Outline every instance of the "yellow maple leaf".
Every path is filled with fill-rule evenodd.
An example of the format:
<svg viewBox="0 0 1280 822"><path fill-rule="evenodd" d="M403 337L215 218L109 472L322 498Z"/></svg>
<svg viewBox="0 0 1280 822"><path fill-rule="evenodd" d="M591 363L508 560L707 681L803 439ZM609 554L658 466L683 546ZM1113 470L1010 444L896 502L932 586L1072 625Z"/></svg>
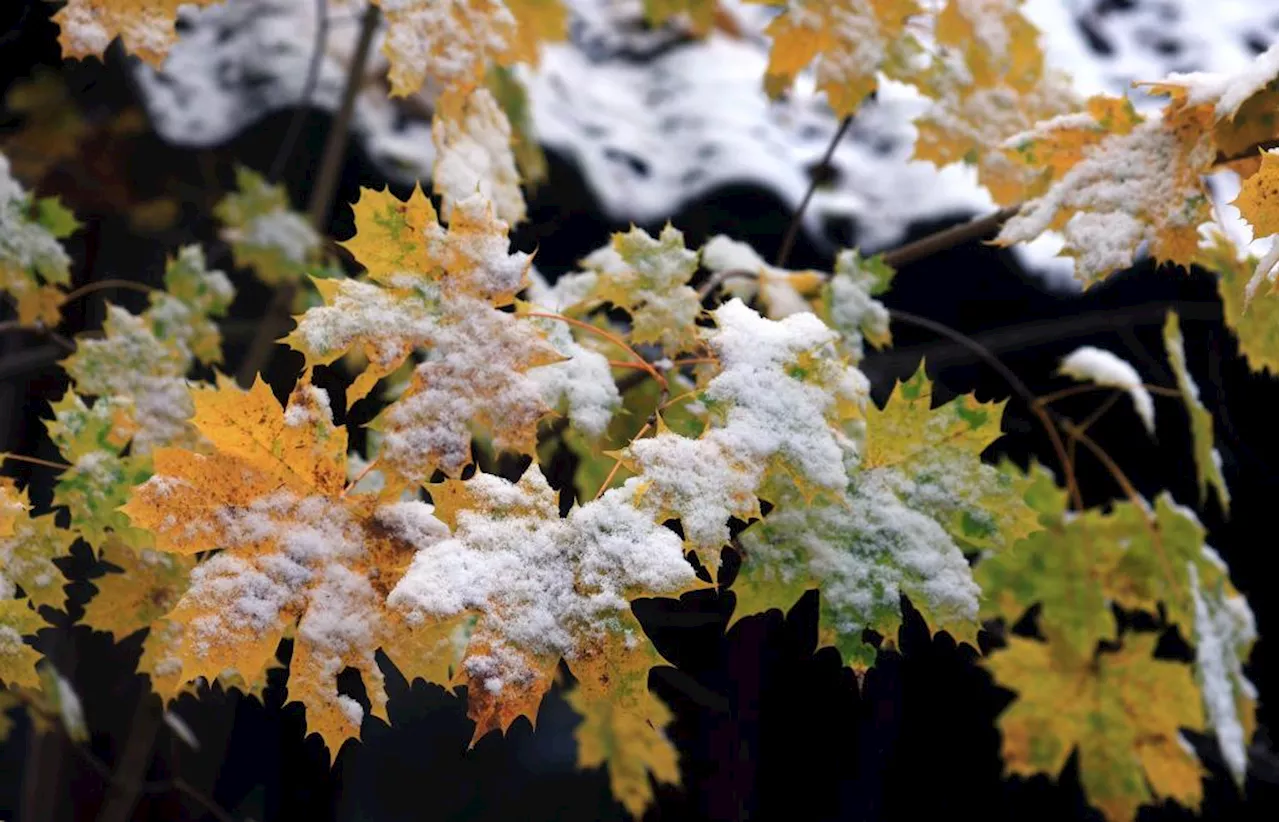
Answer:
<svg viewBox="0 0 1280 822"><path fill-rule="evenodd" d="M65 598L63 586L66 580L61 570L52 560L68 553L75 536L71 531L57 527L54 513L34 517L27 516L30 506L25 493L18 491L11 478L3 477L0 481L0 603L13 596L13 588L19 585L26 596L14 602L30 603L32 608L43 606L62 609Z"/></svg>
<svg viewBox="0 0 1280 822"><path fill-rule="evenodd" d="M127 50L155 68L161 68L177 38L175 23L179 7L186 4L207 5L216 0L69 0L52 18L60 27L59 41L64 58L102 57L113 40L119 36Z"/></svg>
<svg viewBox="0 0 1280 822"><path fill-rule="evenodd" d="M137 631L151 626L171 611L186 591L191 570L196 564L193 556L161 552L145 548L137 550L117 538L109 537L101 547L99 558L118 569L92 581L98 592L85 607L82 622L98 630L109 632L119 641Z"/></svg>
<svg viewBox="0 0 1280 822"><path fill-rule="evenodd" d="M791 86L799 72L816 59L815 73L818 89L825 92L832 110L840 117L851 115L877 86L876 72L890 64L901 63L915 41L904 33L907 18L922 12L915 0L798 0L784 4L786 10L771 22L765 32L774 39L764 82L771 96L777 96ZM780 0L753 0L774 5L784 5Z"/></svg>
<svg viewBox="0 0 1280 822"><path fill-rule="evenodd" d="M154 453L155 476L138 488L124 510L135 524L154 533L157 549L186 556L221 548L191 570L191 583L166 618L181 627L181 636L168 638L164 671L180 668L183 681L202 676L211 681L232 669L247 683L259 682L273 662L278 641L289 633L296 637L289 679L289 697L306 705L309 729L320 734L333 754L345 739L358 736L363 713L356 702L338 693L336 676L349 666L363 674L373 715L385 719L386 696L373 652L401 623L381 610L383 599L415 549L381 523L389 515L376 497L344 497L346 432L332 425L326 396L304 379L292 394L287 409L282 409L261 379L247 392L221 377L218 387L195 390L193 424L212 445L212 454L163 447Z"/></svg>
<svg viewBox="0 0 1280 822"><path fill-rule="evenodd" d="M1004 245L1033 240L1047 230L1061 231L1065 241L1061 255L1076 258L1076 276L1086 287L1131 264L1139 246L1146 240L1155 259L1189 266L1199 245L1198 226L1212 218L1211 203L1201 177L1212 165L1216 152L1210 134L1201 128L1188 128L1184 116L1168 106L1163 115L1132 124L1128 118L1111 116L1128 104L1110 105L1091 100L1087 115L1066 115L1036 126L1036 135L1052 135L1050 145L1068 150L1068 160L1049 163L1057 177L1044 193L1024 203L1017 215L1005 223L995 242ZM1044 162L1039 152L1032 151L1019 155L1024 163ZM1018 146L1034 145L1036 141L1018 138ZM1108 119L1115 131L1107 130Z"/></svg>
<svg viewBox="0 0 1280 822"><path fill-rule="evenodd" d="M1198 807L1202 796L1200 764L1179 734L1179 727L1202 728L1204 716L1194 680L1187 665L1154 659L1155 635L1127 634L1120 650L1101 654L1095 662L1086 657L1067 658L1051 653L1047 644L1010 636L1008 648L992 654L985 663L1000 685L1017 691L1018 697L998 719L1006 771L1025 776L1046 773L1056 777L1074 750L1079 752L1080 780L1089 803L1099 808L1108 822L1132 822L1140 806L1168 797Z"/></svg>
<svg viewBox="0 0 1280 822"><path fill-rule="evenodd" d="M1260 167L1254 174L1243 181L1238 196L1232 202L1239 208L1242 217L1250 223L1254 230L1254 240L1275 234L1280 230L1280 219L1278 210L1280 202L1280 176L1277 171L1280 166L1280 155L1275 148L1262 155Z"/></svg>
<svg viewBox="0 0 1280 822"><path fill-rule="evenodd" d="M436 287L445 294L473 296L500 307L511 303L515 294L526 286L530 256L522 253L508 254L508 224L496 216L492 204L483 196L469 196L453 202L448 230L439 224L435 208L418 185L404 202L386 190L363 189L353 207L357 234L341 244L364 266L370 279L385 286L402 289Z"/></svg>
<svg viewBox="0 0 1280 822"><path fill-rule="evenodd" d="M0 476L0 538L7 537L13 535L20 520L29 509L29 505L24 494L17 489L14 478L6 476Z"/></svg>
<svg viewBox="0 0 1280 822"><path fill-rule="evenodd" d="M507 65L522 61L533 63L537 57L537 43L543 39L560 39L564 32L565 12L557 0L430 0L373 0L384 12L388 26L382 49L391 64L388 75L392 96L407 96L428 83L446 92L447 99L438 101L437 106L449 110L472 89L482 83L486 67L492 63Z"/></svg>
<svg viewBox="0 0 1280 822"><path fill-rule="evenodd" d="M41 659L40 653L24 642L23 637L33 635L46 625L44 621L26 599L0 599L0 681L9 687L17 686L36 687L39 683L39 676L35 666Z"/></svg>
<svg viewBox="0 0 1280 822"><path fill-rule="evenodd" d="M1039 29L1022 15L1018 3L1005 0L950 0L936 18L935 36L939 44L961 49L974 87L990 87L1006 85L1019 92L1029 91L1038 83L1043 69L1043 56L1037 44Z"/></svg>
<svg viewBox="0 0 1280 822"><path fill-rule="evenodd" d="M641 817L654 795L649 778L676 786L680 781L677 752L662 730L672 718L670 711L648 688L648 675L651 668L663 661L650 644L644 641L641 628L633 616L627 612L620 618L624 629L582 652L572 665L578 685L566 695L567 703L583 717L573 733L578 742L578 763L581 768L607 767L613 794L633 817Z"/></svg>

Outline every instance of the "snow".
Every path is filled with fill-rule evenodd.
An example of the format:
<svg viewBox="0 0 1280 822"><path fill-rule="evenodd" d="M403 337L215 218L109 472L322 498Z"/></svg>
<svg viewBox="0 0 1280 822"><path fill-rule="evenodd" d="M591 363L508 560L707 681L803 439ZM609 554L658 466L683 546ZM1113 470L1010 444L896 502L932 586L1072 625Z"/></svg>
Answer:
<svg viewBox="0 0 1280 822"><path fill-rule="evenodd" d="M83 739L88 737L88 731L82 704L71 682L59 672L54 672L56 684L58 709L63 726L72 739Z"/></svg>
<svg viewBox="0 0 1280 822"><path fill-rule="evenodd" d="M643 26L641 3L600 0L568 0L574 17L571 43L545 45L538 70L518 72L529 81L532 120L541 142L575 160L612 220L659 221L697 197L727 183L752 182L777 193L791 208L798 204L808 184L804 169L820 158L837 126L811 74L802 74L790 98L770 103L760 89L769 42L760 34L777 9L730 0L720 6L747 34L739 40L716 31L702 43L678 43L679 31ZM161 76L145 66L137 69L152 118L166 139L195 146L220 143L271 111L298 101L314 38L314 4L283 0L230 0L183 17L190 25ZM1022 10L1039 27L1048 67L1071 72L1076 93L1130 95L1139 106L1158 107L1159 101L1129 87L1134 80L1157 80L1174 71L1232 72L1246 67L1255 56L1250 44L1276 42L1276 8L1248 0L1139 0L1122 4L1100 4L1087 0L1030 0ZM805 228L817 238L826 219L853 220L864 251L873 252L899 243L911 222L994 208L971 170L958 165L938 171L930 164L908 160L916 133L911 121L926 105L912 89L883 82L876 101L865 104L834 156L835 184L817 192L806 213ZM376 164L400 183L429 177L436 158L428 123L370 84L357 103L355 131ZM318 107L335 109L357 25L333 25L314 101ZM1070 263L1054 257L1056 240L1048 236L1014 250L1022 261L1058 285L1071 289ZM370 67L371 78L386 74L381 54ZM404 49L424 48L428 38L404 43Z"/></svg>
<svg viewBox="0 0 1280 822"><path fill-rule="evenodd" d="M31 219L28 207L32 197L11 174L8 158L0 152L0 291L7 292L16 297L35 287L35 273L44 281L65 282L68 276L70 258L57 238L46 229Z"/></svg>
<svg viewBox="0 0 1280 822"><path fill-rule="evenodd" d="M420 545L407 571L387 598L388 607L402 612L411 624L473 610L483 614L472 642L491 651L464 659L466 670L494 693L530 677L525 655L561 655L572 660L580 642L601 635L611 617L628 609L629 592L641 589L653 593L678 590L693 580L693 571L684 558L680 538L632 505L633 493L619 488L572 510L567 518L559 517L557 496L534 464L516 484L490 474L478 473L465 484L474 504L456 513L456 526L451 537Z"/></svg>
<svg viewBox="0 0 1280 822"><path fill-rule="evenodd" d="M433 185L442 198L441 217L447 222L456 202L478 192L493 205L498 218L513 225L525 219L526 208L511 144L511 127L506 115L488 90L480 87L469 95L461 122L443 119L434 122L432 133L437 152L433 173Z"/></svg>
<svg viewBox="0 0 1280 822"><path fill-rule="evenodd" d="M1247 99L1274 81L1280 69L1280 48L1274 43L1268 50L1258 56L1243 70L1228 74L1204 72L1182 73L1170 73L1160 82L1187 87L1187 105L1196 106L1210 103L1214 104L1216 116L1221 119L1233 117Z"/></svg>
<svg viewBox="0 0 1280 822"><path fill-rule="evenodd" d="M187 723L177 714L171 710L164 710L162 717L164 722L170 729L176 737L193 750L199 750L200 746L197 738ZM156 671L158 676L160 671Z"/></svg>
<svg viewBox="0 0 1280 822"><path fill-rule="evenodd" d="M1242 596L1227 597L1220 591L1206 591L1201 585L1196 563L1188 561L1188 571L1194 599L1196 658L1196 666L1209 723L1213 729L1230 772L1238 784L1243 784L1247 765L1247 739L1237 708L1237 695L1241 694L1253 700L1257 695L1253 685L1244 677L1241 653L1249 648L1258 635L1254 618Z"/></svg>
<svg viewBox="0 0 1280 822"><path fill-rule="evenodd" d="M544 351L553 356L555 351L540 337L532 324L470 297L458 297L442 302L444 313L429 339L428 359L416 367L412 383L404 395L384 412L382 463L413 479L426 480L435 466L455 477L471 460L472 424L482 423L492 431L495 445L500 449L523 443L519 438L550 410L543 399L542 386L524 370Z"/></svg>
<svg viewBox="0 0 1280 822"><path fill-rule="evenodd" d="M779 460L798 481L830 490L844 489L846 460L856 448L834 420L837 403L863 404L867 395L867 382L859 371L836 361L833 344L840 336L810 313L794 314L777 321L763 318L736 298L713 311L718 328L706 338L722 369L705 387L702 398L713 408L713 425L697 440L667 432L634 441L625 452L639 474L626 485L643 491L642 504L679 517L690 542L701 547L718 547L728 540L727 520L732 516L744 517L756 511L756 493L766 467Z"/></svg>
<svg viewBox="0 0 1280 822"><path fill-rule="evenodd" d="M592 437L599 437L605 432L611 419L621 404L621 398L606 357L575 342L569 324L546 318L530 318L532 322L542 329L555 349L568 359L561 362L530 369L527 373L529 379L539 386L543 400L549 408L566 407L572 427Z"/></svg>
<svg viewBox="0 0 1280 822"><path fill-rule="evenodd" d="M1061 361L1058 373L1084 381L1091 381L1099 385L1113 387L1124 390L1129 394L1138 415L1149 432L1155 434L1154 402L1136 369L1126 361L1109 351L1091 346L1079 347Z"/></svg>

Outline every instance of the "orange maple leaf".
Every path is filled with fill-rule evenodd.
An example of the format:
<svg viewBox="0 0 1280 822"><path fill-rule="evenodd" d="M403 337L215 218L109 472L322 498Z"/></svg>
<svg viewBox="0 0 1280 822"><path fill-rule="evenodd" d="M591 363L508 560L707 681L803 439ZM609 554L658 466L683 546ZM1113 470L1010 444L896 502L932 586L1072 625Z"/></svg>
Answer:
<svg viewBox="0 0 1280 822"><path fill-rule="evenodd" d="M212 454L165 447L154 452L155 476L138 488L124 510L135 524L153 532L158 550L187 555L222 549L190 571L190 585L166 619L181 626L181 636L170 639L161 669L180 667L183 680L217 677L231 669L252 684L273 664L277 643L288 634L295 637L288 696L306 706L309 729L320 734L333 754L345 739L358 736L364 712L357 702L338 693L336 677L349 666L363 676L373 716L386 719L386 692L373 655L380 645L405 645L395 634L403 623L382 608L386 593L397 580L416 547L384 524L387 516L405 516L403 511L366 496L344 496L346 431L332 425L326 395L302 380L283 410L260 378L248 392L222 377L217 387L193 391L195 427L212 443ZM419 537L439 537L448 532L420 502L423 509Z"/></svg>

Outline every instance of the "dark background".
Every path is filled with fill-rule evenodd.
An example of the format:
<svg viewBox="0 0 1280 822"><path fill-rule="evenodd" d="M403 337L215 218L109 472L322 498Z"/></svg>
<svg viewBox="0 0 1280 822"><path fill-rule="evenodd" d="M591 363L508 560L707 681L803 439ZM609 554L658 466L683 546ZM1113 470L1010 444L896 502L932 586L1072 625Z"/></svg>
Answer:
<svg viewBox="0 0 1280 822"><path fill-rule="evenodd" d="M466 750L472 731L462 697L387 670L392 726L367 720L361 743L347 743L331 769L317 736L305 740L302 706L283 707L282 676L274 676L263 703L218 689L180 698L173 706L201 743L193 752L159 722L159 702L135 670L142 634L115 645L108 635L72 625L102 569L81 545L64 564L72 579L67 614L44 611L53 623L38 644L81 695L92 736L88 756L54 736L34 737L24 719L0 749L0 819L214 819L197 796L205 796L238 820L622 819L604 772L575 770L574 716L556 690L544 701L535 730L524 720ZM977 666L978 651L928 631L908 602L897 651L883 653L860 686L832 649L816 650L816 594L812 591L790 610L748 617L726 632L735 597L723 584L720 591L635 603L635 611L670 666L653 670L650 685L675 713L668 732L679 749L683 786L659 786L649 817L674 819L920 819L946 810L985 819L1101 819L1084 801L1073 758L1059 778L1003 779L995 719L1011 698ZM1060 358L1082 344L1101 346L1133 362L1149 382L1172 386L1159 332L1170 306L1181 315L1190 366L1210 410L1233 499L1231 518L1198 500L1184 413L1178 401L1157 397L1158 434L1150 438L1123 402L1101 418L1092 433L1148 497L1164 488L1198 512L1256 615L1261 635L1246 672L1259 688L1258 726L1243 794L1228 777L1212 739L1191 736L1208 767L1203 818L1273 818L1277 804L1275 747L1277 494L1277 384L1272 376L1251 374L1224 324L1212 275L1142 264L1079 296L1055 296L1025 277L1009 253L973 242L903 268L883 301L972 335L999 356L1039 395L1068 384L1052 375ZM296 112L272 114L228 144L202 151L168 147L147 131L121 138L102 125L136 102L117 44L105 62L61 63L47 4L21 1L1 10L4 87L44 65L61 74L92 129L77 156L27 184L42 195L60 194L85 226L68 241L75 285L114 276L158 284L165 257L185 242L200 241L220 268L232 268L207 208L231 187L233 162L267 170ZM553 277L627 225L607 220L577 170L553 153L549 179L530 199L530 220L517 231L517 246L536 251L539 269ZM0 449L57 460L42 423L67 385L55 362L65 353L36 334L0 336ZM879 401L926 356L931 377L948 390L1001 400L1011 393L1001 378L960 346L895 322L895 347L863 364ZM792 215L770 191L743 186L721 188L670 217L692 248L717 232L748 241L770 259ZM271 295L246 272L235 271L238 296L225 325L227 370L234 370ZM330 117L311 110L282 176L299 208L304 206ZM1055 464L1046 439L1017 397L1009 401L1004 436L988 453ZM347 238L357 189L385 182L354 144L349 149L329 234ZM100 327L104 300L142 309L142 294L106 290L67 306L62 335ZM180 217L168 228L141 235L128 223L128 207L166 193L182 200ZM1121 496L1111 478L1084 453L1078 467L1087 502L1098 505ZM114 790L100 767L114 768L132 744L150 764L140 783ZM47 507L54 472L8 461L3 472L29 481L33 503ZM282 397L299 370L300 356L278 347L267 376ZM801 238L789 266L831 268L830 245ZM1141 810L1143 820L1197 818L1193 811L1170 803ZM1164 631L1159 653L1189 660L1190 648L1174 632ZM1079 420L1097 406L1088 396L1058 406ZM856 243L856 225L830 225L829 241ZM0 121L0 141L18 133L22 120L7 110ZM1121 615L1134 630L1163 630L1149 618ZM913 238L939 229L941 224L913 226ZM331 371L316 378L338 386L346 379ZM997 633L983 635L984 648L1000 641Z"/></svg>

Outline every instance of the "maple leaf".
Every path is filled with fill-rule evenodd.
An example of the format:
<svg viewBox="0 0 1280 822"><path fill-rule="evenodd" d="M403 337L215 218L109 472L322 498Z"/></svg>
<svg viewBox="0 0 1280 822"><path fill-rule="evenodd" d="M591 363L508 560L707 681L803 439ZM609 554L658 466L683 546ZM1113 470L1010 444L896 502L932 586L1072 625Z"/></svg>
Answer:
<svg viewBox="0 0 1280 822"><path fill-rule="evenodd" d="M212 317L224 313L235 293L224 272L207 269L199 246L186 246L167 263L165 278L170 291L152 294L150 308L139 316L109 304L101 338L80 338L75 352L61 362L79 392L129 404L131 414L127 423L122 415L113 417L116 436L132 436L133 454L145 454L158 445L194 444L194 430L187 424L192 411L184 377L196 358L206 363L219 362L221 339Z"/></svg>
<svg viewBox="0 0 1280 822"><path fill-rule="evenodd" d="M631 614L624 612L619 621L625 626L620 635L612 635L575 661L574 670L578 685L565 696L569 705L582 716L582 723L575 728L574 735L578 743L578 764L580 768L607 767L613 794L634 817L640 817L654 796L649 776L658 781L678 786L680 779L676 749L662 731L672 718L669 709L648 690L648 671L662 659L641 637L642 630Z"/></svg>
<svg viewBox="0 0 1280 822"><path fill-rule="evenodd" d="M676 20L685 24L693 35L700 36L707 35L716 23L720 8L718 0L643 0L645 18L650 26L656 29L661 27L670 20Z"/></svg>
<svg viewBox="0 0 1280 822"><path fill-rule="evenodd" d="M403 202L387 191L363 189L354 207L356 236L341 243L367 271L370 279L384 286L406 290L418 287L425 295L470 296L500 307L511 303L516 293L526 286L530 255L520 252L509 254L508 224L495 216L492 204L483 196L474 194L454 202L448 231L438 223L436 211L419 186Z"/></svg>
<svg viewBox="0 0 1280 822"><path fill-rule="evenodd" d="M70 530L96 548L100 547L107 533L114 532L132 541L145 538L145 533L131 529L127 518L116 509L126 501L131 488L150 477L150 460L144 455L124 455L123 451L133 433L132 405L121 397L101 397L90 407L71 388L61 400L50 405L55 417L45 422L49 435L70 467L59 476L55 485L53 503L67 508L70 514Z"/></svg>
<svg viewBox="0 0 1280 822"><path fill-rule="evenodd" d="M1153 659L1156 635L1126 634L1121 649L1091 659L1091 655L1062 657L1045 644L1012 636L1007 648L991 655L984 663L1000 684L1018 692L1018 697L998 719L1006 770L1017 775L1059 774L1074 750L1078 752L1080 780L1089 803L1099 808L1108 822L1131 822L1140 806L1166 797L1197 807L1202 797L1200 764L1179 734L1179 727L1200 728L1204 718L1190 671L1185 665Z"/></svg>
<svg viewBox="0 0 1280 822"><path fill-rule="evenodd" d="M0 681L11 687L16 686L32 687L38 684L39 680L35 666L42 656L24 641L22 637L36 634L46 623L25 599L0 598Z"/></svg>
<svg viewBox="0 0 1280 822"><path fill-rule="evenodd" d="M698 252L685 248L683 234L668 223L656 239L634 225L627 233L614 233L610 245L601 248L582 261L584 265L595 270L598 276L591 298L607 301L627 311L632 320L631 340L636 343L658 343L668 353L674 354L695 347L698 335L694 323L701 312L701 304L696 291L687 284L698 266Z"/></svg>
<svg viewBox="0 0 1280 822"><path fill-rule="evenodd" d="M220 236L231 245L236 266L252 268L263 283L274 285L301 280L303 276L316 272L323 263L323 239L305 216L293 210L285 186L271 184L260 174L242 165L235 168L237 191L226 195L213 209L214 214L224 225Z"/></svg>
<svg viewBox="0 0 1280 822"><path fill-rule="evenodd" d="M876 87L876 72L900 66L918 45L906 32L906 19L923 11L914 0L796 0L784 4L778 0L752 0L778 6L785 5L785 11L773 20L765 31L773 40L765 81L766 90L775 98L789 88L798 74L816 58L815 73L818 90L826 92L829 105L838 117L850 116Z"/></svg>
<svg viewBox="0 0 1280 822"><path fill-rule="evenodd" d="M155 337L145 318L114 305L108 305L103 338L80 340L74 353L62 362L80 392L90 395L123 397L132 404L131 428L136 451L144 454L157 444L179 441L193 434L187 423L192 411L184 377L189 365L181 350Z"/></svg>
<svg viewBox="0 0 1280 822"><path fill-rule="evenodd" d="M530 322L469 298L457 298L447 305L431 336L431 358L416 367L406 391L370 424L385 435L379 464L412 483L428 479L436 468L455 478L471 463L472 427L491 433L495 447L528 455L535 454L538 422L550 412L539 383L529 377L531 370L563 359Z"/></svg>
<svg viewBox="0 0 1280 822"><path fill-rule="evenodd" d="M0 290L16 301L19 324L28 326L40 322L55 327L60 321L59 310L63 300L62 293L56 286L69 284L70 278L70 259L59 241L74 232L80 226L70 212L63 208L57 198L34 198L11 176L8 158L0 153Z"/></svg>
<svg viewBox="0 0 1280 822"><path fill-rule="evenodd" d="M867 438L862 459L841 499L817 505L786 499L740 537L745 554L733 589L737 597L734 619L771 608L789 607L809 588L821 589L819 625L820 640L837 648L849 663L862 670L874 663L876 649L862 641L863 629L870 628L891 639L901 624L900 594L907 594L934 630L944 630L976 646L980 594L962 550L1003 549L1039 527L1035 511L1023 500L1035 482L981 463L979 455L1000 433L1000 405L977 403L971 396L961 396L935 409L930 409L930 388L922 367L913 378L896 386L883 410L867 409Z"/></svg>
<svg viewBox="0 0 1280 822"><path fill-rule="evenodd" d="M470 612L478 615L456 676L468 684L469 715L477 722L473 742L492 729L504 730L520 715L532 720L561 657L573 668L613 638L623 641L619 647L643 656L638 637L622 617L634 596L680 593L694 583L693 569L685 561L679 537L632 504L633 494L616 488L560 517L557 496L534 463L516 484L482 472L465 481L451 480L429 487L437 517L452 526L452 536L422 546L387 601L417 631Z"/></svg>
<svg viewBox="0 0 1280 822"><path fill-rule="evenodd" d="M427 80L440 88L463 94L480 83L488 62L508 60L517 41L518 19L502 0L372 0L381 7L386 20L386 32L382 49L390 64L388 75L392 96L404 96L415 93Z"/></svg>
<svg viewBox="0 0 1280 822"><path fill-rule="evenodd" d="M1202 501L1205 497L1208 487L1212 487L1224 512L1228 512L1231 498L1221 467L1221 458L1214 446L1214 433L1213 418L1200 400L1198 387L1188 369L1182 335L1176 313L1169 311L1163 330L1163 338L1166 351L1185 408L1189 418L1194 462Z"/></svg>
<svg viewBox="0 0 1280 822"><path fill-rule="evenodd" d="M185 4L206 5L215 0L67 0L67 4L52 17L61 29L58 39L64 58L103 57L107 48L118 36L126 49L156 69L162 68L170 49L177 42L176 18L179 8Z"/></svg>
<svg viewBox="0 0 1280 822"><path fill-rule="evenodd" d="M1061 231L1066 241L1061 255L1076 257L1076 278L1087 286L1132 263L1139 244L1149 240L1154 258L1189 266L1198 244L1197 226L1212 218L1210 202L1201 178L1217 154L1207 134L1185 129L1171 113L1135 122L1129 116L1109 116L1112 109L1102 101L1091 101L1087 115L1064 115L1037 126L1034 135L1019 135L1008 142L1018 145L1022 162L1033 162L1040 152L1026 148L1043 134L1052 146L1069 145L1071 164L1052 162L1053 182L1045 193L1024 203L1018 214L1005 223L996 241L1002 245L1031 240L1048 230Z"/></svg>
<svg viewBox="0 0 1280 822"><path fill-rule="evenodd" d="M1233 202L1245 220L1252 224L1254 239L1280 233L1280 155L1275 150L1262 153L1257 173L1240 184L1240 192ZM1263 282L1270 284L1272 293L1276 288L1276 281L1280 276L1280 243L1272 243L1271 250L1259 260L1251 278L1244 288L1244 298L1246 307Z"/></svg>
<svg viewBox="0 0 1280 822"><path fill-rule="evenodd" d="M1255 239L1275 234L1280 230L1280 217L1277 216L1280 199L1280 151L1272 149L1262 155L1260 167L1254 174L1243 181L1238 196L1232 201L1239 209L1243 218L1250 223L1254 230Z"/></svg>
<svg viewBox="0 0 1280 822"><path fill-rule="evenodd" d="M25 494L18 490L12 478L0 476L0 682L10 687L35 687L40 681L35 665L42 656L22 638L35 634L46 625L36 610L40 605L62 608L64 576L51 560L54 556L65 554L71 542L67 531L56 527L53 516L29 517L30 504ZM25 594L21 599L14 596L19 585ZM0 699L0 711L8 710L8 705ZM5 720L0 725L0 737L5 729ZM0 688L0 698L6 692Z"/></svg>
<svg viewBox="0 0 1280 822"><path fill-rule="evenodd" d="M442 199L441 217L450 222L455 203L478 192L493 205L495 217L513 226L526 217L526 207L511 146L512 130L506 114L487 88L479 87L466 97L456 118L436 117L432 124L432 136L436 149L436 158L432 173L433 186Z"/></svg>
<svg viewBox="0 0 1280 822"><path fill-rule="evenodd" d="M852 460L857 444L843 428L860 415L867 391L865 377L838 357L833 345L840 337L810 313L791 315L777 322L763 318L736 298L713 311L718 327L704 336L720 365L720 372L708 381L698 397L708 410L709 425L697 440L660 428L656 436L635 441L623 452L623 464L637 476L626 482L645 506L655 510L659 519L679 518L689 543L708 567L718 567L719 549L729 540L727 521L731 516L746 520L760 517L759 497L772 501L795 491L810 499L819 494L839 494L846 486L845 460Z"/></svg>
<svg viewBox="0 0 1280 822"><path fill-rule="evenodd" d="M57 527L53 513L31 518L26 514L30 506L25 494L18 491L11 478L0 476L0 604L10 609L7 613L16 620L27 602L33 608L47 606L58 609L63 607L65 597L63 586L66 580L62 572L52 560L67 553L74 538L70 531ZM15 586L21 588L25 595L22 599L14 600ZM6 652L0 648L0 658ZM19 604L9 605L10 600Z"/></svg>
<svg viewBox="0 0 1280 822"><path fill-rule="evenodd" d="M535 451L537 422L551 410L543 400L541 386L527 375L530 370L564 359L528 319L495 308L509 304L527 280L528 254L508 254L507 223L497 219L484 195L474 194L455 203L447 232L437 221L436 212L419 187L403 202L388 193L364 190L355 206L357 234L345 244L366 268L371 282L316 280L327 305L308 309L286 341L304 354L307 366L329 363L356 347L368 358L368 366L349 391L353 400L365 396L377 381L401 366L415 349L427 349L429 358L415 368L408 388L373 423L385 436L380 465L397 482L421 482L439 468L455 478L471 461L472 426L494 434L496 446L530 454Z"/></svg>
<svg viewBox="0 0 1280 822"><path fill-rule="evenodd" d="M997 204L1008 205L1021 202L1043 188L1044 166L1011 158L1004 147L1007 142L1032 129L1039 122L1075 111L1080 106L1068 77L1059 72L1046 72L1036 86L1026 91L1019 91L1007 85L987 87L970 87L966 75L958 79L945 75L918 83L929 91L933 100L929 107L915 122L918 134L912 158L931 162L940 167L959 162L975 165L980 183L986 187Z"/></svg>
<svg viewBox="0 0 1280 822"><path fill-rule="evenodd" d="M289 678L289 697L305 705L309 729L320 734L333 754L346 738L357 737L363 714L356 702L337 693L337 675L350 666L362 674L370 699L372 715L385 719L386 696L373 654L385 638L399 629L400 621L382 612L381 601L406 565L415 546L391 533L376 497L343 497L347 433L331 423L326 395L303 380L293 391L287 409L281 409L268 386L259 379L247 392L221 377L218 387L193 390L195 427L214 446L211 454L162 447L153 453L155 476L139 487L123 510L136 525L152 530L158 550L189 556L216 548L223 549L191 570L190 585L166 619L182 627L180 636L168 638L164 669L180 668L183 681L202 676L211 680L231 668L249 683L259 681L272 662L278 641L290 632L296 640Z"/></svg>
<svg viewBox="0 0 1280 822"><path fill-rule="evenodd" d="M177 605L188 586L191 571L195 566L195 557L132 547L117 537L105 539L100 550L100 559L113 569L92 581L97 592L86 606L81 621L95 629L111 633L117 641L145 628L151 628Z"/></svg>
<svg viewBox="0 0 1280 822"><path fill-rule="evenodd" d="M879 349L892 342L888 309L873 297L888 289L895 273L893 269L884 263L879 255L864 259L856 249L843 249L837 255L833 274L825 283L821 293L819 316L830 326L841 333L847 346L853 351L855 364L860 361L864 353L863 340Z"/></svg>
<svg viewBox="0 0 1280 822"><path fill-rule="evenodd" d="M1043 55L1037 45L1039 30L1020 12L1021 0L950 0L936 17L935 37L938 44L962 50L964 61L973 85L979 87L992 87L1002 83L1023 94L1035 87L1043 74Z"/></svg>
<svg viewBox="0 0 1280 822"><path fill-rule="evenodd" d="M1226 166L1247 177L1258 169L1262 157L1253 150L1258 144L1277 140L1277 87L1280 83L1280 48L1274 45L1256 56L1249 65L1232 74L1204 73L1171 73L1159 82L1140 82L1133 85L1144 87L1152 94L1168 95L1171 101L1164 114L1174 127L1190 134L1206 133L1217 149L1220 157L1227 158Z"/></svg>
<svg viewBox="0 0 1280 822"><path fill-rule="evenodd" d="M1280 372L1280 301L1274 293L1250 300L1248 288L1254 273L1259 267L1257 259L1247 254L1240 254L1232 241L1219 230L1212 230L1201 244L1196 263L1218 274L1218 291L1223 304L1225 322L1233 331L1250 368L1255 371L1268 370L1274 375Z"/></svg>

